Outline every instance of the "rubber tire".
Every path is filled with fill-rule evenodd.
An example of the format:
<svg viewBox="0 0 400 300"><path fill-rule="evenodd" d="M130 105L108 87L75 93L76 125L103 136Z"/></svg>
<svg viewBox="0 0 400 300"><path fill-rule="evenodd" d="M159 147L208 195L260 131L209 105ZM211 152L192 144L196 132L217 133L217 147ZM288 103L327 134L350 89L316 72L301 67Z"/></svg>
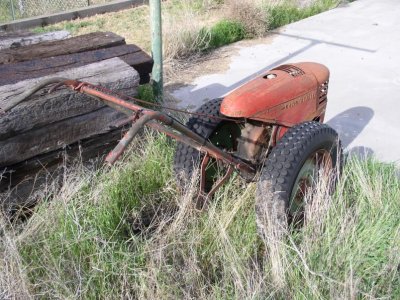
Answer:
<svg viewBox="0 0 400 300"><path fill-rule="evenodd" d="M342 159L342 148L336 131L327 125L318 122L310 121L295 126L289 129L273 148L262 169L260 178L257 184L256 195L256 218L258 230L264 240L271 234L271 230L276 233L287 229L288 223L288 209L291 193L298 174L306 160L316 151L320 149L325 149L330 153L332 161L332 166L334 170L341 167Z"/></svg>
<svg viewBox="0 0 400 300"><path fill-rule="evenodd" d="M192 147L182 143L178 143L176 149L174 158L173 169L174 173L175 173L178 185L182 188L186 187L189 184L195 169L199 168L203 155L198 151ZM209 138L219 124L221 120L200 116L195 116L190 118L186 124L187 127L195 132L205 138ZM197 109L196 112L213 116L222 117L220 113L220 108L223 98L217 98L207 102Z"/></svg>

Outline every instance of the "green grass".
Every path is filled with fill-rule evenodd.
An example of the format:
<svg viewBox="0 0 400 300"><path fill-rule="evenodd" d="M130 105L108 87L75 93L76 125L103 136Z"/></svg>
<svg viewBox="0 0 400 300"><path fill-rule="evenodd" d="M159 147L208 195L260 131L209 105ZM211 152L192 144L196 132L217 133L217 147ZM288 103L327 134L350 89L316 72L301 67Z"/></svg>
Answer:
<svg viewBox="0 0 400 300"><path fill-rule="evenodd" d="M189 188L185 195L176 189L171 171L174 143L162 136L145 134L145 141L140 142L115 168L99 170L96 174L84 171L69 175L63 190L49 203L43 203L31 219L23 226L3 228L0 246L0 287L11 295L23 294L47 298L98 298L171 299L191 298L210 299L285 299L382 298L396 299L400 297L399 265L400 235L400 184L395 166L380 163L373 160L364 161L352 160L347 163L336 193L332 198L316 193L314 199L318 204L303 231L294 231L287 235L281 247L283 288L278 288L271 273L271 258L264 251L264 245L257 235L254 208L254 184L246 184L237 176L216 194L207 211L198 212L190 205L194 191ZM16 282L17 288L2 284L4 282Z"/></svg>
<svg viewBox="0 0 400 300"><path fill-rule="evenodd" d="M151 84L150 83L148 84L144 84L139 86L138 89L138 93L137 97L138 99L153 103L156 102L156 98L155 97L153 88Z"/></svg>
<svg viewBox="0 0 400 300"><path fill-rule="evenodd" d="M320 13L333 8L337 6L340 2L340 0L317 0L313 2L312 1L311 5L303 7L299 7L295 2L291 1L285 1L277 5L269 6L266 7L268 21L269 25L269 29L275 29L284 25L292 23L300 20Z"/></svg>
<svg viewBox="0 0 400 300"><path fill-rule="evenodd" d="M226 20L221 20L210 28L204 28L199 32L200 40L205 42L199 45L199 50L203 51L213 49L239 41L245 38L246 34L246 30L244 26L240 23L236 21Z"/></svg>
<svg viewBox="0 0 400 300"><path fill-rule="evenodd" d="M31 222L41 222L41 218L45 217L47 225L21 243L21 257L30 265L28 275L35 287L34 292L46 297L72 297L80 283L84 297L95 298L100 294L106 298L113 297L115 292L121 292L123 281L128 280L133 283L139 279L133 270L143 267L144 258L142 237L133 235L130 220L141 205L149 200L158 205L159 199L155 199L153 193L158 193L160 189L166 185L171 173L168 165L171 161L171 148L165 138L151 140L143 152L135 154L125 162L126 166L103 172L70 185L79 185L78 190L67 198L57 198L49 204L45 203ZM99 188L99 195L92 195ZM53 281L55 275L60 281ZM144 155L147 159L143 160Z"/></svg>
<svg viewBox="0 0 400 300"><path fill-rule="evenodd" d="M62 25L57 24L44 27L37 27L32 30L33 32L37 33L52 32L50 31L65 30L72 32L70 33L75 33L79 31L81 29L89 27L101 28L104 24L104 20L102 19L97 19L99 20L91 21L85 21L85 20L77 22L67 22Z"/></svg>

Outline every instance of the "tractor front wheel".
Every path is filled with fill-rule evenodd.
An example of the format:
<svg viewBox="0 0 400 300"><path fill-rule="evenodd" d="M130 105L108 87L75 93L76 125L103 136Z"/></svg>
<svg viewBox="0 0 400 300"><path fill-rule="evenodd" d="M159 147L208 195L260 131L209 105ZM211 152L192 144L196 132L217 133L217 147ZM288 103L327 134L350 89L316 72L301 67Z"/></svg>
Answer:
<svg viewBox="0 0 400 300"><path fill-rule="evenodd" d="M325 174L330 176L330 180L340 169L342 150L336 131L325 124L312 121L299 124L289 129L272 150L262 169L256 192L256 217L258 230L265 242L272 235L286 231L288 224L300 225L304 222L305 195Z"/></svg>

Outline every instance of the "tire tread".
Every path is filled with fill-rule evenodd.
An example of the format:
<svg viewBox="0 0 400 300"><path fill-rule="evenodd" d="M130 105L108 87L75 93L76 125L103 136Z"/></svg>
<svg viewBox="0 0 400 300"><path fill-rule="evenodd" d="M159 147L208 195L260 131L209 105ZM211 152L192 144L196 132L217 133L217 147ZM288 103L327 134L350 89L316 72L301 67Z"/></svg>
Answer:
<svg viewBox="0 0 400 300"><path fill-rule="evenodd" d="M290 196L294 182L300 169L307 157L321 145L335 145L336 149L330 149L334 167L335 169L337 161L341 165L341 147L337 132L328 125L313 121L309 121L297 125L289 129L277 143L266 160L265 164L261 172L260 178L257 184L256 195L256 207L257 225L262 236L265 231L266 222L278 222L282 228L287 226L287 212ZM267 217L272 219L266 220Z"/></svg>
<svg viewBox="0 0 400 300"><path fill-rule="evenodd" d="M176 147L175 156L174 154L173 170L176 175L178 183L182 187L186 185L191 178L194 170L199 165L202 154L192 147L179 142ZM215 119L204 116L195 116L190 118L186 124L186 126L204 138L208 138L216 128L220 122L218 119ZM195 112L220 117L220 106L223 99L221 98L217 98L205 103L196 110Z"/></svg>

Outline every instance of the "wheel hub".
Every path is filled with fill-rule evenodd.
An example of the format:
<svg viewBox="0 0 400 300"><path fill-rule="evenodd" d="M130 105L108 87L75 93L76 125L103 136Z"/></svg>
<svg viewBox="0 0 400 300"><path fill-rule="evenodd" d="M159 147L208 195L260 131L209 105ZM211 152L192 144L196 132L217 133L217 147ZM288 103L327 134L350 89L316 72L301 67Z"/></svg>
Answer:
<svg viewBox="0 0 400 300"><path fill-rule="evenodd" d="M311 189L315 186L321 176L327 175L332 168L332 159L329 151L324 149L320 149L312 153L306 160L300 170L296 178L290 198L289 205L289 215L296 221L300 221L303 219L304 213L305 200L307 196Z"/></svg>

